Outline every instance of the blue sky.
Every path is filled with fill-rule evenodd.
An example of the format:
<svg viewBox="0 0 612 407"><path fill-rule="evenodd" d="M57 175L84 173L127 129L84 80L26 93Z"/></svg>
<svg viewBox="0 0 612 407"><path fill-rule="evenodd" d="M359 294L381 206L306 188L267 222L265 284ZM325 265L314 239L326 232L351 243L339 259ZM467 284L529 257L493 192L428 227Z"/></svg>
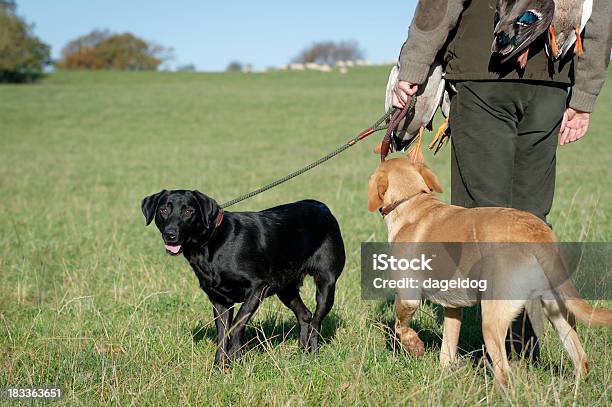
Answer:
<svg viewBox="0 0 612 407"><path fill-rule="evenodd" d="M223 70L233 60L254 64L255 69L285 64L302 49L314 41L325 40L356 40L364 50L368 59L377 62L396 59L414 11L416 0L394 3L359 0L260 1L186 0L178 2L150 0L17 0L19 14L35 26L35 33L52 46L52 56L58 57L64 45L70 40L97 28L120 32L129 31L150 41L174 48L175 61L171 62L170 67L192 63L200 70L213 71Z"/></svg>

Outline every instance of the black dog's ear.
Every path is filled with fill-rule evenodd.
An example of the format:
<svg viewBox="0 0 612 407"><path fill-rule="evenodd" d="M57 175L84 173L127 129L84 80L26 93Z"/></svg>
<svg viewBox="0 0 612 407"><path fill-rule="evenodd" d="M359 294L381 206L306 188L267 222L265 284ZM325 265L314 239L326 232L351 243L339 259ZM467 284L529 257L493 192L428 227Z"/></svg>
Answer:
<svg viewBox="0 0 612 407"><path fill-rule="evenodd" d="M216 216L221 207L218 204L215 200L200 192L201 191L194 190L192 192L196 198L198 203L203 221L208 224L205 226L209 226L209 223L214 221L213 217Z"/></svg>
<svg viewBox="0 0 612 407"><path fill-rule="evenodd" d="M144 198L141 204L141 209L146 219L146 225L149 225L152 221L155 215L160 197L168 191L163 189L162 191Z"/></svg>

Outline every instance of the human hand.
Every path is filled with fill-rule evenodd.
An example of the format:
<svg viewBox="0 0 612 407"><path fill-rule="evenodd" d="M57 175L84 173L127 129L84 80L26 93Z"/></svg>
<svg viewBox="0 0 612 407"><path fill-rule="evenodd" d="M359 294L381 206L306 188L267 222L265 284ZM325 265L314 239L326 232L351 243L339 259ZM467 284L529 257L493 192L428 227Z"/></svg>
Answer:
<svg viewBox="0 0 612 407"><path fill-rule="evenodd" d="M590 113L576 110L572 108L567 108L564 114L560 130L560 134L559 145L565 145L580 140L587 132L589 125L590 117Z"/></svg>
<svg viewBox="0 0 612 407"><path fill-rule="evenodd" d="M418 90L418 85L412 84L408 82L404 81L399 81L395 86L393 90L392 102L392 106L394 107L403 109L404 108L409 96L412 96L416 94Z"/></svg>

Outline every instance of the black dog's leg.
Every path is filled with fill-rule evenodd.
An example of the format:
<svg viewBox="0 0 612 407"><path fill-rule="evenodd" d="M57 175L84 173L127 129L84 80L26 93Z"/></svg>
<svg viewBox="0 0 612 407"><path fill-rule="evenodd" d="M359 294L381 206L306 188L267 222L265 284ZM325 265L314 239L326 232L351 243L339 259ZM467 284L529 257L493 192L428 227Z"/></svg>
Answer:
<svg viewBox="0 0 612 407"><path fill-rule="evenodd" d="M230 333L230 328L232 324L233 309L233 305L229 305L213 302L213 312L217 333L217 349L214 361L216 365L221 366L225 365L229 355L228 350L229 337Z"/></svg>
<svg viewBox="0 0 612 407"><path fill-rule="evenodd" d="M312 318L312 314L304 304L299 294L299 289L293 288L277 294L280 300L290 309L294 312L300 326L300 348L305 351L309 351L309 345L310 323Z"/></svg>
<svg viewBox="0 0 612 407"><path fill-rule="evenodd" d="M229 356L230 360L238 360L241 356L241 341L246 325L261 303L266 298L266 294L268 290L268 286L259 286L253 289L252 289L247 298L240 308L234 319L234 323L230 331Z"/></svg>
<svg viewBox="0 0 612 407"><path fill-rule="evenodd" d="M329 312L334 304L335 290L335 280L331 281L320 278L315 278L316 288L317 286L316 295L316 303L317 303L314 315L311 322L311 331L309 334L309 341L310 349L314 352L318 352L318 335L320 334L322 321Z"/></svg>

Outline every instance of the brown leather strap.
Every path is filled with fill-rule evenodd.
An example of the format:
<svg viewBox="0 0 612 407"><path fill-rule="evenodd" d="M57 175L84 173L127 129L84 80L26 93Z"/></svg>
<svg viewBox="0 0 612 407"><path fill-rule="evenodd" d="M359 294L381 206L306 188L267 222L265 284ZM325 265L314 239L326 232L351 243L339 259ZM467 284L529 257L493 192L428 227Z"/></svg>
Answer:
<svg viewBox="0 0 612 407"><path fill-rule="evenodd" d="M395 209L401 204L409 200L411 198L405 198L398 201L396 201L391 204L386 206L379 209L380 214L384 217L394 210Z"/></svg>
<svg viewBox="0 0 612 407"><path fill-rule="evenodd" d="M380 152L381 162L385 161L386 158L389 153L390 149L391 139L393 132L398 126L402 120L406 117L408 112L412 107L412 98L413 97L409 96L403 109L396 109L390 119L390 122L384 137L381 144L381 148Z"/></svg>
<svg viewBox="0 0 612 407"><path fill-rule="evenodd" d="M401 199L379 209L379 211L383 218L398 207L400 204L404 203L421 194L426 193L425 191L421 191L409 197Z"/></svg>
<svg viewBox="0 0 612 407"><path fill-rule="evenodd" d="M216 231L221 224L223 220L224 216L224 210L220 207L217 215L215 219L215 223L213 228L208 230L210 230L210 232L208 236L203 243L200 244L200 246L204 246L208 244L214 235Z"/></svg>
<svg viewBox="0 0 612 407"><path fill-rule="evenodd" d="M222 221L224 216L224 212L222 208L219 209L219 210L215 224L215 228L219 227Z"/></svg>

